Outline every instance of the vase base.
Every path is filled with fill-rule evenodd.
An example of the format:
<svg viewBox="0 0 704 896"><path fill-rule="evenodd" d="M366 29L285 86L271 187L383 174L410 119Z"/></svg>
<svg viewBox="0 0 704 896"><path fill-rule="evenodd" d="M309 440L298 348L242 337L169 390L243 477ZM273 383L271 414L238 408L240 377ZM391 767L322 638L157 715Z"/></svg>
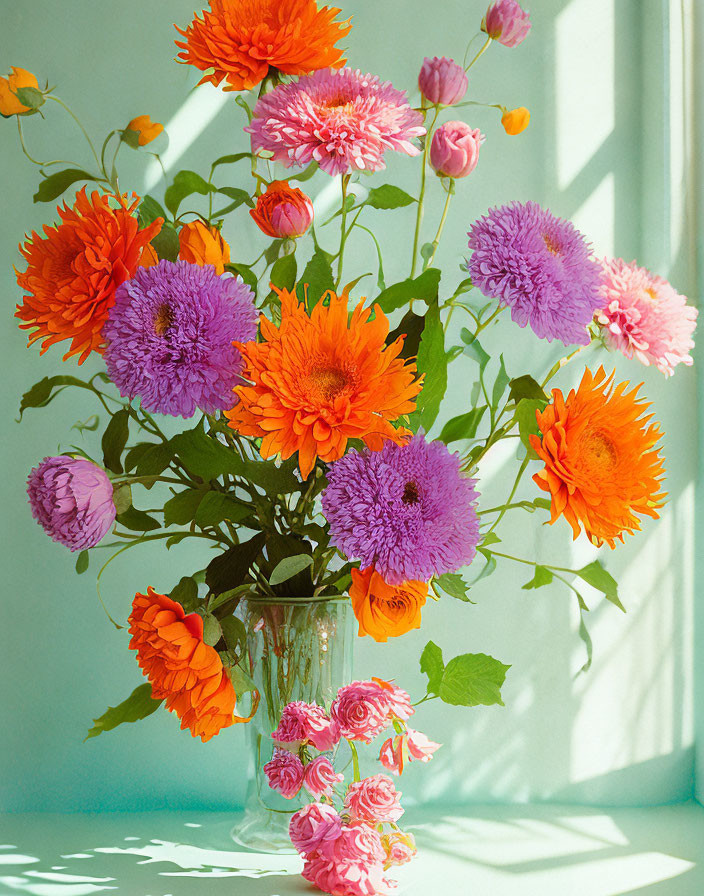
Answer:
<svg viewBox="0 0 704 896"><path fill-rule="evenodd" d="M296 854L288 833L288 823L291 816L287 813L275 813L271 812L259 813L245 812L244 817L232 828L230 835L233 841L238 845L252 851L273 854Z"/></svg>

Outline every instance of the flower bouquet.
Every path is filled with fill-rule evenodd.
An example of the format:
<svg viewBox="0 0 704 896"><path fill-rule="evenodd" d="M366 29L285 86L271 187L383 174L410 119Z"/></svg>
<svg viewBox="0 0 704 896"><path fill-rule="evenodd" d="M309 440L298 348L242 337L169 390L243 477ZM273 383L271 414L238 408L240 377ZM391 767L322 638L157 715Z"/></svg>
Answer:
<svg viewBox="0 0 704 896"><path fill-rule="evenodd" d="M367 799L395 798L385 782L359 780L354 743L394 727L379 756L396 773L412 758L429 759L436 745L405 726L412 709L406 693L384 681L351 684L351 618L362 635L382 643L419 627L426 600L464 600L503 561L531 568L530 590L561 579L587 612L579 582L586 582L622 610L616 583L599 559L578 570L507 552L498 533L506 514L528 512L545 523L568 523L574 535L611 549L658 512L665 500L660 435L646 400L603 368L611 349L670 375L690 358L697 311L665 280L621 259L597 260L578 229L533 201L492 208L472 224L459 278L434 265L453 195L476 175L486 137L455 115L497 116L512 139L529 126L529 110L467 99L468 72L492 47L513 48L528 36L532 22L516 0L492 1L461 61L439 56L422 61L417 96L348 66L339 45L352 26L313 0L213 0L179 35L179 61L202 71L202 80L232 93L252 148L220 156L201 171L164 172L164 195L138 197L119 180L120 153L133 152L160 162L165 129L144 113L95 143L56 91L19 67L0 80L0 114L16 124L23 154L40 170L35 202L50 202L78 190L57 209L58 221L25 238L16 277L22 294L15 316L42 353L61 342L78 369L41 378L21 399L20 416L78 388L93 396L97 414L79 425L85 441L37 464L27 480L31 513L52 538L77 553L76 572L83 573L106 551L100 571L125 551L160 540L168 551L190 538L203 545L203 563L178 581L153 582L135 596L127 621L132 649L148 682L95 720L89 738L165 707L204 742L235 723L248 723L256 767L238 840L266 849L288 842L288 826L314 880L331 893L373 893L383 886L379 869L413 852L408 835L377 829L396 815L363 814ZM441 647L429 640L419 660L430 698L461 706L499 704L508 665L483 653L444 659ZM483 335L507 309L513 323L566 348L550 370L520 371L484 350ZM54 111L74 117L86 140L86 161L37 160L28 149L29 132ZM498 443L512 438L518 447L515 474L501 505L481 506L482 462ZM382 234L367 227L368 209L390 217L398 210L399 227L408 222L408 267L389 283ZM439 413L458 357L470 358L476 370L462 413L446 421ZM372 179L393 152L418 165L418 193ZM349 240L362 235L368 240L377 280L371 285L345 258ZM258 258L238 259L225 234L247 226L265 236ZM550 383L568 362L576 366L589 346L606 358L583 370L567 395ZM351 692L359 719L376 714L380 726L358 738L340 723L340 705ZM343 738L352 745L356 778L345 793L329 756ZM340 200L330 219L317 221L310 193L333 180ZM443 215L426 237L423 204L430 188L445 192ZM528 499L515 497L528 470L536 487ZM94 376L79 376L88 358L102 360ZM580 632L591 662L591 643L583 621ZM317 802L300 809L303 790ZM290 721L300 736L280 736ZM316 743L317 723L331 735Z"/></svg>

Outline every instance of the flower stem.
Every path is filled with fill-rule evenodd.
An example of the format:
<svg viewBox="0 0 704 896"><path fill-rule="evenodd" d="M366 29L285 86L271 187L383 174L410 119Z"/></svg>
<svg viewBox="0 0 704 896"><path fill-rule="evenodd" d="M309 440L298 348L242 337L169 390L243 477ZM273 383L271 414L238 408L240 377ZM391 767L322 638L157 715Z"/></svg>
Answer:
<svg viewBox="0 0 704 896"><path fill-rule="evenodd" d="M59 97L53 94L48 94L45 98L57 102L73 119L80 129L89 145L96 163L99 169L101 168L101 163L93 143L82 123L68 105L62 101Z"/></svg>
<svg viewBox="0 0 704 896"><path fill-rule="evenodd" d="M433 119L425 137L425 142L422 157L422 162L421 181L414 236L412 260L411 273L411 279L415 276L417 266L418 248L423 212L424 200L426 185L426 172L430 143L433 131L439 115L440 107L436 105Z"/></svg>
<svg viewBox="0 0 704 896"><path fill-rule="evenodd" d="M508 509L516 492L521 479L531 458L527 455L522 462L513 484L513 486L505 504L489 530L488 534L494 532L500 522Z"/></svg>
<svg viewBox="0 0 704 896"><path fill-rule="evenodd" d="M353 768L353 779L356 783L361 780L358 751L353 741L349 740L348 741L352 756Z"/></svg>
<svg viewBox="0 0 704 896"><path fill-rule="evenodd" d="M338 272L335 286L336 290L339 288L342 278L344 252L347 236L346 222L347 214L347 190L351 176L350 174L344 174L341 178L341 229L340 246L338 254Z"/></svg>
<svg viewBox="0 0 704 896"><path fill-rule="evenodd" d="M432 244L433 250L431 255L424 265L424 270L432 265L440 241L447 217L451 200L453 193L453 182L451 178L450 187L447 192L447 196L438 228L437 232Z"/></svg>
<svg viewBox="0 0 704 896"><path fill-rule="evenodd" d="M465 71L468 71L478 60L488 48L492 40L492 37L487 37L486 41L471 61L465 68Z"/></svg>
<svg viewBox="0 0 704 896"><path fill-rule="evenodd" d="M557 361L552 367L541 384L541 388L545 388L546 384L567 364L585 350L591 347L597 340L592 340L587 344L579 347L571 353Z"/></svg>

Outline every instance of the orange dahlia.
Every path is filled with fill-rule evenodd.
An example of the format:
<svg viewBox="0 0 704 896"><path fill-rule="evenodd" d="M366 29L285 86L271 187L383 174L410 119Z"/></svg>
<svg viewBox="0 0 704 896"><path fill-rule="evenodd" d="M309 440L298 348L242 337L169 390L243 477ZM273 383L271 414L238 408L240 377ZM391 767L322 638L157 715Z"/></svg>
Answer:
<svg viewBox="0 0 704 896"><path fill-rule="evenodd" d="M413 411L421 382L415 379L415 365L399 357L403 344L403 336L385 347L389 328L387 318L376 305L374 320L370 320L372 309L363 307L364 298L348 318L348 296L327 292L309 316L293 291L277 290L281 300L281 325L277 327L263 316L259 319L263 342L236 343L245 360L244 378L249 382L234 389L240 401L226 414L232 427L247 436L262 438L261 454L265 459L277 455L285 459L297 452L302 476L307 479L318 457L327 463L342 457L349 439L361 439L371 448L378 451L387 439L399 443L411 434L406 429L394 429L390 422Z"/></svg>
<svg viewBox="0 0 704 896"><path fill-rule="evenodd" d="M236 700L234 688L217 652L203 641L203 618L196 613L186 615L181 605L168 597L157 593L149 586L146 596L137 592L134 599L132 612L129 617L131 639L129 647L137 651L137 662L152 685L152 696L156 699L165 699L167 708L181 718L181 729L189 728L193 736L200 736L203 742L208 741L222 729L233 725Z"/></svg>
<svg viewBox="0 0 704 896"><path fill-rule="evenodd" d="M61 223L45 227L45 238L34 232L19 249L28 263L25 272L16 272L17 282L26 293L22 304L17 306L16 316L22 320L20 328L30 330L29 344L42 340L42 355L52 344L71 339L70 349L63 360L80 353L79 364L84 362L91 351L101 351L103 347L102 330L118 286L134 275L146 246L159 231L163 222L160 217L141 231L134 212L139 203L138 197L128 206L125 197L93 192L89 199L85 187L76 195L74 207L58 207Z"/></svg>
<svg viewBox="0 0 704 896"><path fill-rule="evenodd" d="M623 542L623 535L641 529L637 514L656 518L666 496L660 489L664 473L663 460L656 445L662 434L657 425L648 422L652 415L643 416L650 404L637 398L638 386L626 392L628 383L613 384L613 373L607 378L602 366L594 376L587 368L577 390L572 390L566 400L559 389L552 390L553 399L543 412L535 412L541 436L531 435L531 444L546 466L533 477L537 485L551 495L551 524L562 514L572 527L575 539L580 534L581 526L592 543L600 547L605 541L613 549L616 538Z"/></svg>
<svg viewBox="0 0 704 896"><path fill-rule="evenodd" d="M178 61L191 64L205 73L200 83L207 81L217 86L225 79L224 89L238 91L252 88L263 80L272 68L289 75L301 75L327 68L339 68L346 62L335 43L350 32L350 23L333 21L341 9L324 7L318 10L315 0L210 0L210 10L203 10L203 19L196 17L185 31L175 26L186 39L175 44L184 51L178 54Z"/></svg>

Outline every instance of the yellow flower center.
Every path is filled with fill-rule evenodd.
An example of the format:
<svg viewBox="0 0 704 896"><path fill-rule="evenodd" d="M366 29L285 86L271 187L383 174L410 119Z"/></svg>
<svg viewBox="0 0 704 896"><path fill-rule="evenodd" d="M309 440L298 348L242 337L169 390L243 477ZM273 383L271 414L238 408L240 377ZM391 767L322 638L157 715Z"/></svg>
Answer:
<svg viewBox="0 0 704 896"><path fill-rule="evenodd" d="M159 308L155 317L154 324L154 330L157 336L162 336L174 325L174 315L173 311L169 305L163 303Z"/></svg>
<svg viewBox="0 0 704 896"><path fill-rule="evenodd" d="M551 235L547 234L542 234L543 240L547 249L551 254L556 256L560 254L561 248L559 244Z"/></svg>
<svg viewBox="0 0 704 896"><path fill-rule="evenodd" d="M580 441L579 453L583 460L584 465L591 475L602 476L610 474L617 463L618 455L616 445L610 437L601 431L587 431Z"/></svg>

